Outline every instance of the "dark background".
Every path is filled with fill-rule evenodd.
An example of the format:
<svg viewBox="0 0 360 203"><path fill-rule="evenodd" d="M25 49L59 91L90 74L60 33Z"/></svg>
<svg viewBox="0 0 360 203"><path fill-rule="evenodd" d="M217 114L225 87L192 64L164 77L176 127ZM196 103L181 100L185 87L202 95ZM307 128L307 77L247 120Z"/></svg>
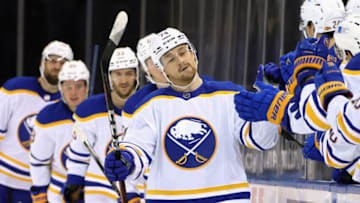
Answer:
<svg viewBox="0 0 360 203"><path fill-rule="evenodd" d="M42 49L50 41L55 39L65 41L71 45L76 59L83 59L91 71L95 45L100 45L100 50L97 55L100 56L109 34L114 19L118 11L124 10L128 13L129 21L127 29L119 46L129 46L135 50L138 39L146 34L153 32L158 32L170 26L178 28L185 32L198 50L200 61L200 73L213 77L218 80L229 80L249 87L254 79L258 65L265 62L273 61L278 62L279 55L294 48L301 35L298 29L298 17L300 0L158 0L33 0L15 0L4 2L0 9L0 21L1 25L0 40L0 64L1 70L0 85L10 78L18 75L39 76L38 70ZM101 92L102 90L100 74L96 72L95 92ZM23 23L19 23L19 17L22 13ZM19 41L19 35L23 40Z"/></svg>

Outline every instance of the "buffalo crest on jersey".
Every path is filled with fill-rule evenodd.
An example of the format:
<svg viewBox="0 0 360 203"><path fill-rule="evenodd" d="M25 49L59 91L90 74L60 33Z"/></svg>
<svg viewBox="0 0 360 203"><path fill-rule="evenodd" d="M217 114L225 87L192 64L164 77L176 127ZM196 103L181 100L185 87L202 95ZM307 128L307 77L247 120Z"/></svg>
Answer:
<svg viewBox="0 0 360 203"><path fill-rule="evenodd" d="M216 136L214 130L208 122L204 119L197 117L188 116L186 117L182 117L176 120L169 125L165 133L164 140L164 148L166 156L170 159L172 163L181 168L186 169L197 169L207 164L211 159L215 153L216 149Z"/></svg>
<svg viewBox="0 0 360 203"><path fill-rule="evenodd" d="M32 140L31 137L35 135L33 131L33 129L35 125L36 114L31 114L26 116L25 116L20 123L18 127L18 139L22 147L27 151L31 150L30 149L30 145ZM34 140L34 137L33 138Z"/></svg>

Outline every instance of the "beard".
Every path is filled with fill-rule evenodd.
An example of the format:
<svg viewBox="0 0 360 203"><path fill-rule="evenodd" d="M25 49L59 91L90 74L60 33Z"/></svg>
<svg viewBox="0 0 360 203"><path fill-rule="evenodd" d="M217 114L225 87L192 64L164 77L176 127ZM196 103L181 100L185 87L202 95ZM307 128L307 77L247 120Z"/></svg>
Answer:
<svg viewBox="0 0 360 203"><path fill-rule="evenodd" d="M129 97L132 93L135 87L129 88L129 89L125 91L119 90L121 89L116 87L113 89L118 96L123 99L125 99Z"/></svg>
<svg viewBox="0 0 360 203"><path fill-rule="evenodd" d="M49 84L54 85L54 86L58 84L58 76L54 76L49 73L45 71L44 74L45 78L48 82Z"/></svg>

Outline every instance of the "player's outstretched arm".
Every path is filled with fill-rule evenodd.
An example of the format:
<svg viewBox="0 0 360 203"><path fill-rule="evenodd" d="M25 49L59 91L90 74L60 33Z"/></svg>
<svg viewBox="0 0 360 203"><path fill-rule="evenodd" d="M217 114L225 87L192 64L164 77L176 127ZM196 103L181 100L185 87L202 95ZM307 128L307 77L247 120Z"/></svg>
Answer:
<svg viewBox="0 0 360 203"><path fill-rule="evenodd" d="M243 90L239 94L235 95L235 100L234 100L237 112L241 118L247 121L268 121L274 124L278 125L282 123L284 116L287 111L288 105L292 96L285 92L277 89L270 85L266 84L262 82L263 74L263 68L261 65L258 70L258 76L256 81L254 85L257 90L256 93Z"/></svg>

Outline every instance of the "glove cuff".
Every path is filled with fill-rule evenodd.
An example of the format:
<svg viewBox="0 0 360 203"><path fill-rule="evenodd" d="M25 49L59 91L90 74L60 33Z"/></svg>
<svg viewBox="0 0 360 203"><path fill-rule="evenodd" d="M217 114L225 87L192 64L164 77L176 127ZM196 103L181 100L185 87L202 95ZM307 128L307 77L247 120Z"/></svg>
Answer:
<svg viewBox="0 0 360 203"><path fill-rule="evenodd" d="M46 203L48 201L47 198L47 193L48 185L44 186L32 186L30 189L32 201L35 203Z"/></svg>
<svg viewBox="0 0 360 203"><path fill-rule="evenodd" d="M301 56L297 58L294 62L294 75L296 76L299 71L304 68L313 68L319 70L322 66L325 61L325 59L319 56L313 55L307 55L305 56Z"/></svg>
<svg viewBox="0 0 360 203"><path fill-rule="evenodd" d="M338 81L334 81L332 82L328 82L321 85L318 89L317 93L320 99L322 106L326 111L327 109L327 105L332 97L337 95L342 94L346 95L351 96L351 92L348 89L343 82Z"/></svg>
<svg viewBox="0 0 360 203"><path fill-rule="evenodd" d="M283 91L281 91L277 93L270 106L267 112L267 118L269 122L279 125L281 123L285 113L286 108L292 96L287 93Z"/></svg>

